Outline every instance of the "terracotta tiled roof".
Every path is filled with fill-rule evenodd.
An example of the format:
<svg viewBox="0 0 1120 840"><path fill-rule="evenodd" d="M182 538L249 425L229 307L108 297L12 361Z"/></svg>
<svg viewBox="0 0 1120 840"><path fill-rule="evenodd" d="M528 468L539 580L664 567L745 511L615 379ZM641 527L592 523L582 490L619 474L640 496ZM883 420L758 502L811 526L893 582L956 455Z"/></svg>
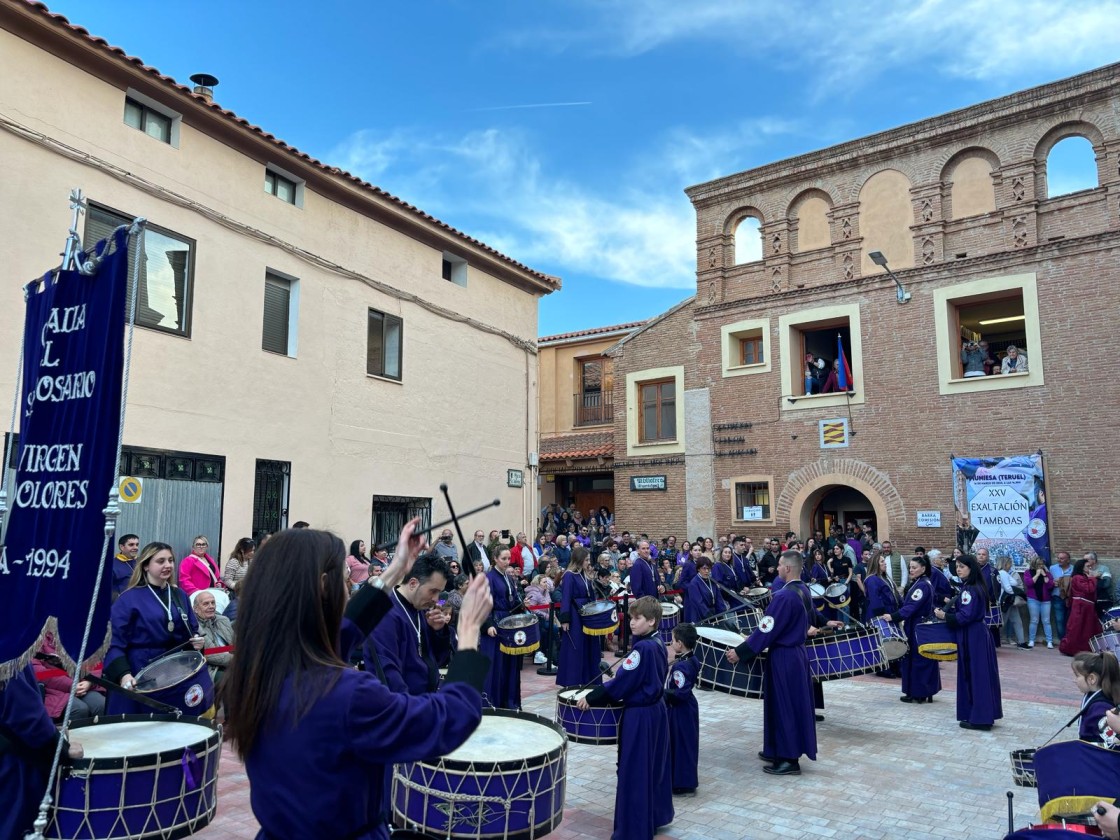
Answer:
<svg viewBox="0 0 1120 840"><path fill-rule="evenodd" d="M327 165L283 141L261 128L185 86L134 56L130 56L122 49L108 43L105 39L93 35L83 27L70 23L65 16L51 12L45 4L34 0L21 0L26 7L33 9L58 27L96 45L119 61L136 66L167 87L174 90L177 95L187 97L221 115L234 124L266 140L279 149L326 173L344 179L381 198L405 210L426 222L440 228L539 280L554 290L560 287L560 278L530 268L393 195L337 167Z"/></svg>
<svg viewBox="0 0 1120 840"><path fill-rule="evenodd" d="M578 338L631 330L635 329L646 323L645 321L637 321L621 324L594 328L578 331L542 337L538 340L538 344L549 342L556 342Z"/></svg>
<svg viewBox="0 0 1120 840"><path fill-rule="evenodd" d="M611 429L598 432L583 433L544 438L540 442L540 457L542 461L605 457L614 457L614 434Z"/></svg>

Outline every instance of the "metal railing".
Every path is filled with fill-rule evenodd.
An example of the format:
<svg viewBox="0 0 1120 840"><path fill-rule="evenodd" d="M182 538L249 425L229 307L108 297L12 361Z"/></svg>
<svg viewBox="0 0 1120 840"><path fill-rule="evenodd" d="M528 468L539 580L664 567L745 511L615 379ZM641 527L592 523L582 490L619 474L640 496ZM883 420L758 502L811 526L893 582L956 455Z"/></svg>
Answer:
<svg viewBox="0 0 1120 840"><path fill-rule="evenodd" d="M614 418L612 394L600 392L588 392L574 395L574 427L613 424Z"/></svg>

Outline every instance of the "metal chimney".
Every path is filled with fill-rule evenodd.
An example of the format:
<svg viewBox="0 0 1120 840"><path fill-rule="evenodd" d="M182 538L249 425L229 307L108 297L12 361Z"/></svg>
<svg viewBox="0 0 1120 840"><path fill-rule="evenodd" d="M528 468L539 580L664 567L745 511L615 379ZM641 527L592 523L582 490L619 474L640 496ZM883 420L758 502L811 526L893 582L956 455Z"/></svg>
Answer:
<svg viewBox="0 0 1120 840"><path fill-rule="evenodd" d="M219 84L219 80L215 76L204 73L200 73L190 76L190 80L195 83L194 93L203 97L208 101L213 101L213 88Z"/></svg>

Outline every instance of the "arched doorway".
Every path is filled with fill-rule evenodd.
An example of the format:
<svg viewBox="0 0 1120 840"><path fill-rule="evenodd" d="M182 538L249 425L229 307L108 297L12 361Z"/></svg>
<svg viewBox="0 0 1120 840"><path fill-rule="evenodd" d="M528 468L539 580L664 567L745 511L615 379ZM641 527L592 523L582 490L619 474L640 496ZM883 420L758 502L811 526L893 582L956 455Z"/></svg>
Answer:
<svg viewBox="0 0 1120 840"><path fill-rule="evenodd" d="M861 461L845 458L817 461L793 472L778 498L775 509L775 522L789 521L789 529L801 536L809 536L824 525L824 513L828 511L839 517L870 519L874 522L876 537L879 541L890 538L892 522L905 522L905 509L900 496L885 473Z"/></svg>
<svg viewBox="0 0 1120 840"><path fill-rule="evenodd" d="M850 521L870 529L873 534L878 535L879 528L873 504L867 496L855 489L845 485L831 485L816 490L806 501L801 513L808 514L808 520L800 533L807 535L820 530L826 538L835 524L843 530Z"/></svg>

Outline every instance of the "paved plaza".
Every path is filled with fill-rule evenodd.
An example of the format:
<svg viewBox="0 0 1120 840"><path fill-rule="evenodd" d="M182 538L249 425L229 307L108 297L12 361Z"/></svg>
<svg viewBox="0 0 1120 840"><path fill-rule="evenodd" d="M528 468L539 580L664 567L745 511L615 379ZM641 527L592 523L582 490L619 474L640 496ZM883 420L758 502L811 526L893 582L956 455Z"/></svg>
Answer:
<svg viewBox="0 0 1120 840"><path fill-rule="evenodd" d="M694 798L675 797L676 819L659 837L680 840L737 840L741 838L865 838L869 840L921 840L931 838L994 840L1007 832L1007 790L1015 790L1016 827L1026 826L1038 811L1034 790L1012 786L1008 753L1014 749L1039 746L1076 712L1080 699L1072 682L1069 659L1043 645L1027 652L1004 646L999 651L1004 717L990 733L962 731L955 720L955 663L941 663L944 689L931 705L916 706L899 703L899 681L869 676L831 682L825 686L826 721L817 725L819 760L802 762L803 776L780 778L764 775L755 754L761 745L761 702L708 691L697 691L701 714L700 789ZM615 748L569 744L566 806L562 824L548 836L557 840L605 840L610 836L615 787ZM227 746L222 761L218 815L210 827L195 836L209 838L250 838L258 828L250 810L248 782L242 767ZM552 718L556 687L528 664L523 672L524 709ZM1076 727L1069 728L1058 739L1076 738Z"/></svg>

